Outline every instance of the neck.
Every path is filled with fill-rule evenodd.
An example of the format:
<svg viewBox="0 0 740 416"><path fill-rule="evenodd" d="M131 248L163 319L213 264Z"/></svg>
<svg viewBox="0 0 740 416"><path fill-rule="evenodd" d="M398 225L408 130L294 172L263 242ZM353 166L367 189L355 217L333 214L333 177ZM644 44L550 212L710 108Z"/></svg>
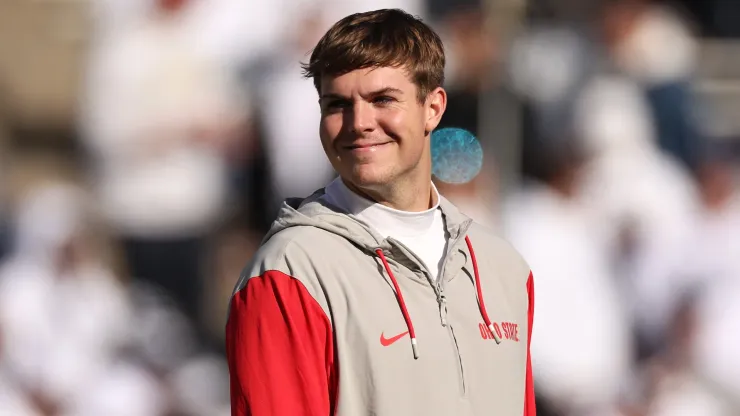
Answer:
<svg viewBox="0 0 740 416"><path fill-rule="evenodd" d="M423 185L419 183L409 186L387 186L382 188L364 189L357 186L343 179L344 184L352 191L365 198L380 204L397 210L409 212L419 212L427 210L436 205L437 201L437 197L433 191L430 177Z"/></svg>

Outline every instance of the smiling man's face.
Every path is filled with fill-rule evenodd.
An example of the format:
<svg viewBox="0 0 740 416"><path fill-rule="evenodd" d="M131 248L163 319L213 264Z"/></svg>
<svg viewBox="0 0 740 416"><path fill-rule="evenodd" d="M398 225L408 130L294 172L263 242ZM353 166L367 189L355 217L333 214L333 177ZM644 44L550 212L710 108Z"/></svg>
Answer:
<svg viewBox="0 0 740 416"><path fill-rule="evenodd" d="M372 190L386 187L406 177L430 177L431 159L429 148L429 134L437 125L444 109L445 100L444 91L440 88L432 92L423 103L418 100L418 88L409 78L405 69L393 67L359 69L336 77L322 76L320 98L321 112L320 135L325 152L334 168L345 181L363 190Z"/></svg>

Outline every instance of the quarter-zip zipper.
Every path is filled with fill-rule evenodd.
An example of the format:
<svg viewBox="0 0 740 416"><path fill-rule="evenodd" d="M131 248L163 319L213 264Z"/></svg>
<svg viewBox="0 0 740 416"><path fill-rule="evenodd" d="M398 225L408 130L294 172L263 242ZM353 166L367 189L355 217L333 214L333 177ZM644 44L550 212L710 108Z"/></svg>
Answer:
<svg viewBox="0 0 740 416"><path fill-rule="evenodd" d="M443 287L439 284L438 288L439 292L440 317L441 317L442 326L446 328L452 344L453 349L455 353L456 359L460 393L463 397L466 392L466 384L464 374L463 365L458 343L455 335L453 326L447 322L447 305L446 298Z"/></svg>
<svg viewBox="0 0 740 416"><path fill-rule="evenodd" d="M439 301L439 307L441 323L443 327L447 327L447 318L446 320L447 313L447 309L446 298L444 294L440 294Z"/></svg>
<svg viewBox="0 0 740 416"><path fill-rule="evenodd" d="M447 263L452 253L460 240L460 236L466 234L472 221L467 221L461 225L454 239L450 238L448 244L444 259L440 268L435 287L435 290L440 308L440 319L443 327L446 327L457 359L457 367L460 396L465 396L466 392L466 385L463 367L462 358L457 340L455 335L453 326L448 323L447 316L448 311L446 297L444 293L444 286Z"/></svg>
<svg viewBox="0 0 740 416"><path fill-rule="evenodd" d="M465 396L466 392L466 385L464 376L462 359L458 343L454 332L454 328L447 322L447 304L443 285L446 266L450 255L459 242L460 235L465 235L470 223L470 221L462 225L454 240L450 239L448 245L442 265L436 283L432 281L431 273L422 260L412 251L401 242L392 238L388 238L389 242L403 250L405 255L415 261L425 274L436 295L439 307L440 321L442 326L446 329L451 341L453 351L456 359L458 376L459 389L461 396Z"/></svg>

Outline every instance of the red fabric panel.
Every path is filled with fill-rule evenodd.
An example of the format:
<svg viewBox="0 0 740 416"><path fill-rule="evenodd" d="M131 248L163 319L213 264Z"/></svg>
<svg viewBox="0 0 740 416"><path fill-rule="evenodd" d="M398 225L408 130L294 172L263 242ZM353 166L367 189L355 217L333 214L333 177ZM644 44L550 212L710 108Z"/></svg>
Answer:
<svg viewBox="0 0 740 416"><path fill-rule="evenodd" d="M528 314L528 339L527 352L526 375L525 397L524 416L536 416L536 409L534 387L530 352L530 348L534 315L534 286L532 273L531 270L526 285L529 299Z"/></svg>
<svg viewBox="0 0 740 416"><path fill-rule="evenodd" d="M262 276L251 278L245 287L233 296L226 329L226 347L230 375L232 416L294 416L298 415L317 416L328 416L334 413L337 398L338 376L331 323L321 307L299 280L278 271L267 271Z"/></svg>

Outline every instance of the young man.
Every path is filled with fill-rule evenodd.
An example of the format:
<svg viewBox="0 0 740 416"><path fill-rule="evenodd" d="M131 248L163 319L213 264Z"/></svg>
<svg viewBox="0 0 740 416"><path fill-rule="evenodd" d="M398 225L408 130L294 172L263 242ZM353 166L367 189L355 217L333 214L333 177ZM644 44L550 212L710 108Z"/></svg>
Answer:
<svg viewBox="0 0 740 416"><path fill-rule="evenodd" d="M341 178L304 200L287 200L259 250L244 271L232 297L226 332L233 415L323 416L402 415L535 415L529 349L533 310L533 283L528 265L512 247L475 224L439 195L431 181L430 135L444 113L447 95L442 88L445 59L441 39L421 21L399 10L380 10L346 17L334 25L319 42L304 69L319 91L321 112L320 135L326 154Z"/></svg>

